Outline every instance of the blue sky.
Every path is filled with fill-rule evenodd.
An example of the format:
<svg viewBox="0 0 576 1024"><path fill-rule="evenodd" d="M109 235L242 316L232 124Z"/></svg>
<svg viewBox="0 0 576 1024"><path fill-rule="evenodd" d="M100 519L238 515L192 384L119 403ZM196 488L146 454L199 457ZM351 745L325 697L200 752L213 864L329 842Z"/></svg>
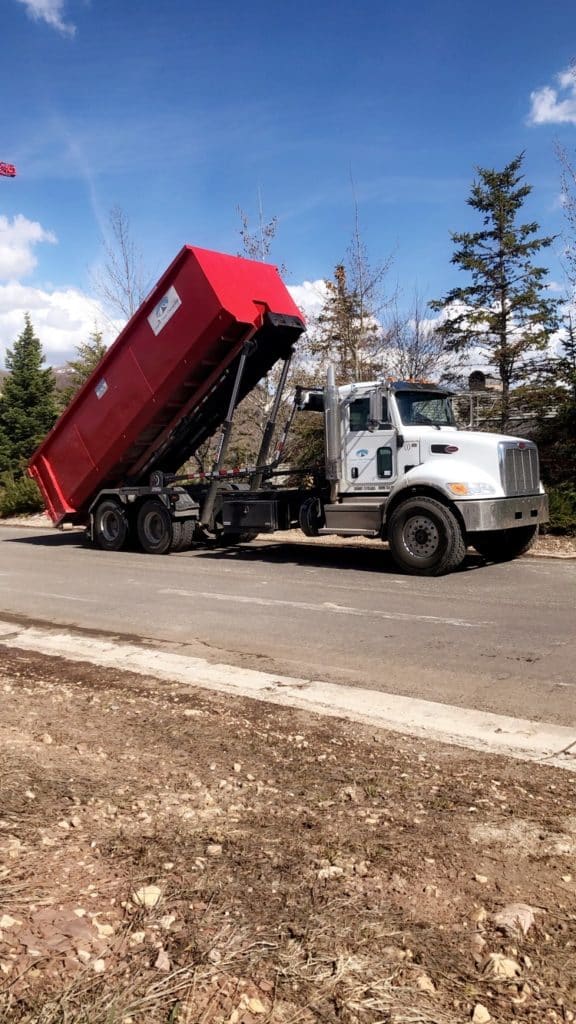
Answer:
<svg viewBox="0 0 576 1024"><path fill-rule="evenodd" d="M213 3L170 0L0 0L0 95L3 99L0 159L17 164L17 179L0 179L0 355L20 330L23 309L29 309L52 362L62 362L96 317L102 320L90 274L100 258L100 236L110 208L117 203L126 211L152 277L158 276L184 242L235 252L240 246L238 204L256 221L259 188L267 217L279 217L274 259L286 265L288 280L295 285L329 276L348 246L354 219L353 178L363 235L373 262L395 255L389 281L409 301L416 285L424 298L437 297L455 283L457 272L450 266L450 232L477 225L466 202L476 165L500 167L526 149L525 174L535 189L525 211L549 234L563 230L555 139L576 152L576 83L566 72L576 55L576 11L573 0L469 3L463 0L328 2L279 4L254 0ZM563 280L557 251L544 255L554 281Z"/></svg>

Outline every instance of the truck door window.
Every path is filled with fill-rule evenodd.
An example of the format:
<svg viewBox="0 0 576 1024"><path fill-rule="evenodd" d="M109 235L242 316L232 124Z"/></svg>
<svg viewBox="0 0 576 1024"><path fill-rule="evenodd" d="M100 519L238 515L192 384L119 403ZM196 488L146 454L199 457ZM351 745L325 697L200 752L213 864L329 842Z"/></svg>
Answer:
<svg viewBox="0 0 576 1024"><path fill-rule="evenodd" d="M382 447L377 450L377 475L381 478L387 478L393 476L393 459L392 448L388 446Z"/></svg>
<svg viewBox="0 0 576 1024"><path fill-rule="evenodd" d="M355 400L350 403L349 410L349 428L351 432L365 431L368 427L370 410L370 401L368 397L364 397Z"/></svg>
<svg viewBox="0 0 576 1024"><path fill-rule="evenodd" d="M351 402L349 408L349 428L351 432L356 432L365 431L369 428L370 422L370 401L369 397L362 397ZM382 424L388 422L388 407L387 398L383 397L382 401L381 420Z"/></svg>

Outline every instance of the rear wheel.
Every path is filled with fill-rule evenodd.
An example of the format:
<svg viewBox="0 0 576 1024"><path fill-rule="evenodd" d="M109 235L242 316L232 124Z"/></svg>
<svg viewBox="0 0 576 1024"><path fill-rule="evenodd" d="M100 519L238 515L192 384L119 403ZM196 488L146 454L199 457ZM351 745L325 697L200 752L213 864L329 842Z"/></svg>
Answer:
<svg viewBox="0 0 576 1024"><path fill-rule="evenodd" d="M148 500L143 503L138 511L137 522L138 539L143 550L150 554L167 554L171 549L173 542L173 522L169 511L163 503L157 500Z"/></svg>
<svg viewBox="0 0 576 1024"><path fill-rule="evenodd" d="M466 548L460 524L450 509L433 498L422 496L407 499L395 508L390 517L387 532L391 552L395 562L408 574L437 576L451 572L459 566L465 557Z"/></svg>
<svg viewBox="0 0 576 1024"><path fill-rule="evenodd" d="M476 550L489 561L498 562L509 561L526 553L534 545L538 532L538 525L531 525L497 531L488 531L471 535L470 540Z"/></svg>
<svg viewBox="0 0 576 1024"><path fill-rule="evenodd" d="M119 551L125 546L129 533L129 524L125 509L119 502L112 498L102 499L94 513L94 524L93 533L94 541L101 549L111 551Z"/></svg>
<svg viewBox="0 0 576 1024"><path fill-rule="evenodd" d="M185 550L191 547L194 534L195 524L195 520L184 520L182 521L175 521L172 528L173 532L172 551L177 552Z"/></svg>

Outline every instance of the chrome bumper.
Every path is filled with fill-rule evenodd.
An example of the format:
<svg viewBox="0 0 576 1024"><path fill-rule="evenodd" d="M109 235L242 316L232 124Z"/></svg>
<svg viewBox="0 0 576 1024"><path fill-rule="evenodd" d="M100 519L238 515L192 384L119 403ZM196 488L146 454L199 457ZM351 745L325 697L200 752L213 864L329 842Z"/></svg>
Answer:
<svg viewBox="0 0 576 1024"><path fill-rule="evenodd" d="M548 521L548 499L546 494L539 494L534 496L462 501L454 502L462 517L467 532L477 532L501 530L523 526L540 524Z"/></svg>

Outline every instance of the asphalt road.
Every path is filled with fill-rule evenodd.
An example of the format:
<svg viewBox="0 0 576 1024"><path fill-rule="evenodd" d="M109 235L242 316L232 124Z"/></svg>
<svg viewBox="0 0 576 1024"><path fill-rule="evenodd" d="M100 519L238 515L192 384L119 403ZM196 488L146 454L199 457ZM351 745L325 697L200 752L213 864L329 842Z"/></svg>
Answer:
<svg viewBox="0 0 576 1024"><path fill-rule="evenodd" d="M509 564L488 567L472 555L457 574L436 579L400 576L385 549L282 544L267 541L229 550L198 550L161 558L132 552L106 553L84 546L80 533L0 527L0 615L158 642L207 659L308 678L315 678L568 725L576 724L576 562L528 557Z"/></svg>

